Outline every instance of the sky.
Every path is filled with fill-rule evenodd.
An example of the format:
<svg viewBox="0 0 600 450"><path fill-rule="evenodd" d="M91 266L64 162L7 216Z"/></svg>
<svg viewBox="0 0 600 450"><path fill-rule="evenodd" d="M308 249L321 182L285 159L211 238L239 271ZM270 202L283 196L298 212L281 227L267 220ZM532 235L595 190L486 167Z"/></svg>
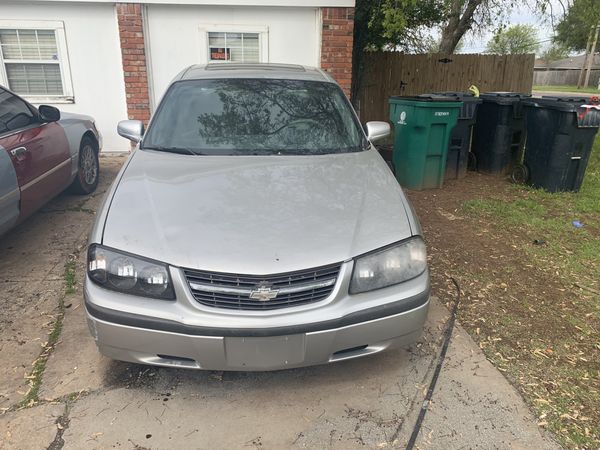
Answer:
<svg viewBox="0 0 600 450"><path fill-rule="evenodd" d="M506 25L526 24L535 26L538 30L538 36L540 43L540 51L550 44L550 40L553 34L552 25L549 18L543 19L537 14L524 2L523 4L512 11L507 19ZM479 53L484 51L487 43L493 36L493 29L481 34L475 36L471 33L467 34L464 39L464 46L460 52L463 53ZM554 13L556 20L562 15L562 8L557 0L553 0L552 3Z"/></svg>

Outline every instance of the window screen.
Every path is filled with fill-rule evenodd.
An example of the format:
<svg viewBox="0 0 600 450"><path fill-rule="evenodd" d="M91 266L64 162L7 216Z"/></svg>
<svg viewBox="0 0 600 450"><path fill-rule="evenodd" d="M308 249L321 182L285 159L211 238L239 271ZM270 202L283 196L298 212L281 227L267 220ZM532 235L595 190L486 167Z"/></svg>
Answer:
<svg viewBox="0 0 600 450"><path fill-rule="evenodd" d="M222 32L208 32L209 50L209 61L216 62L220 61L225 62L241 62L256 63L260 62L259 39L259 33L244 33Z"/></svg>
<svg viewBox="0 0 600 450"><path fill-rule="evenodd" d="M61 76L60 63L57 46L56 34L54 30L14 29L0 29L0 51L6 74L9 88L20 95L63 95L63 84Z"/></svg>

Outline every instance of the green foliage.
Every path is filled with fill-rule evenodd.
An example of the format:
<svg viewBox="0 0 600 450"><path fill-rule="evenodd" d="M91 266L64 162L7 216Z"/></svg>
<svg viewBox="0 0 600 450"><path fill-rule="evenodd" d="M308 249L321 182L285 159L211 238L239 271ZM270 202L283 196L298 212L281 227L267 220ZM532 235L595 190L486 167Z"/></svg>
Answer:
<svg viewBox="0 0 600 450"><path fill-rule="evenodd" d="M497 54L523 54L534 53L538 51L539 47L537 32L536 28L531 25L518 24L502 30L499 30L488 43L485 52Z"/></svg>
<svg viewBox="0 0 600 450"><path fill-rule="evenodd" d="M443 6L444 0L381 0L376 2L371 0L356 0L355 17L356 24L355 37L359 40L358 44L361 50L379 50L390 48L406 51L423 51L423 43L426 39L425 30L440 23L443 19Z"/></svg>
<svg viewBox="0 0 600 450"><path fill-rule="evenodd" d="M592 27L600 24L600 2L596 0L575 0L565 15L557 25L555 30L556 34L555 41L561 44L570 50L581 51L586 49L589 34Z"/></svg>
<svg viewBox="0 0 600 450"><path fill-rule="evenodd" d="M547 62L551 62L563 59L569 57L569 49L563 44L558 42L554 42L544 50L542 54L542 59Z"/></svg>
<svg viewBox="0 0 600 450"><path fill-rule="evenodd" d="M396 50L408 52L425 52L431 44L432 40L427 34L427 30L443 21L443 5L446 0L356 0L353 55L352 95L355 99L361 82L363 67L363 52L371 50Z"/></svg>
<svg viewBox="0 0 600 450"><path fill-rule="evenodd" d="M440 39L437 40L430 36L425 38L424 44L427 53L440 53L441 41ZM464 41L461 39L456 46L453 53L460 53L464 48Z"/></svg>
<svg viewBox="0 0 600 450"><path fill-rule="evenodd" d="M435 44L430 34L431 28L438 27L442 29L442 42L445 34L455 37L455 43L459 42L464 33L472 29L479 31L495 28L502 25L508 17L507 13L521 3L515 0L498 1L493 0L356 0L355 11L355 51L392 49L407 52L427 52ZM541 15L545 15L551 0L535 0L536 11ZM574 0L593 2L597 0Z"/></svg>

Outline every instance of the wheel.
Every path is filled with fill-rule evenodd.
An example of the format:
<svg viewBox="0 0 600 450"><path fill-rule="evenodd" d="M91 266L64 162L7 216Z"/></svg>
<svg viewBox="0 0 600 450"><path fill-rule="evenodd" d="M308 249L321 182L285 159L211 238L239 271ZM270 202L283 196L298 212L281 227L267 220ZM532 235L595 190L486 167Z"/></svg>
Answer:
<svg viewBox="0 0 600 450"><path fill-rule="evenodd" d="M94 140L89 137L84 137L80 145L78 169L78 172L71 187L73 192L78 194L85 195L94 192L98 184L99 176L99 164L97 146Z"/></svg>
<svg viewBox="0 0 600 450"><path fill-rule="evenodd" d="M513 169L510 176L512 182L516 184L526 184L529 179L529 170L526 165L522 164L517 164Z"/></svg>

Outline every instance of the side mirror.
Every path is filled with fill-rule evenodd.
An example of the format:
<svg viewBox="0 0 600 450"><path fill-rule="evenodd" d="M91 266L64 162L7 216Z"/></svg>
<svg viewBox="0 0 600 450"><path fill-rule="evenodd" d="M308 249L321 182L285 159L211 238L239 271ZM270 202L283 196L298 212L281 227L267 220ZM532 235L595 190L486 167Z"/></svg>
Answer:
<svg viewBox="0 0 600 450"><path fill-rule="evenodd" d="M391 128L389 123L380 121L371 121L366 124L367 132L367 136L369 141L374 142L385 138L389 136L391 132Z"/></svg>
<svg viewBox="0 0 600 450"><path fill-rule="evenodd" d="M37 108L41 119L45 122L55 122L60 120L61 115L60 110L55 107L48 105L41 105Z"/></svg>
<svg viewBox="0 0 600 450"><path fill-rule="evenodd" d="M117 127L117 131L119 135L135 143L140 142L143 136L144 132L144 126L142 122L138 120L125 120L119 122Z"/></svg>

